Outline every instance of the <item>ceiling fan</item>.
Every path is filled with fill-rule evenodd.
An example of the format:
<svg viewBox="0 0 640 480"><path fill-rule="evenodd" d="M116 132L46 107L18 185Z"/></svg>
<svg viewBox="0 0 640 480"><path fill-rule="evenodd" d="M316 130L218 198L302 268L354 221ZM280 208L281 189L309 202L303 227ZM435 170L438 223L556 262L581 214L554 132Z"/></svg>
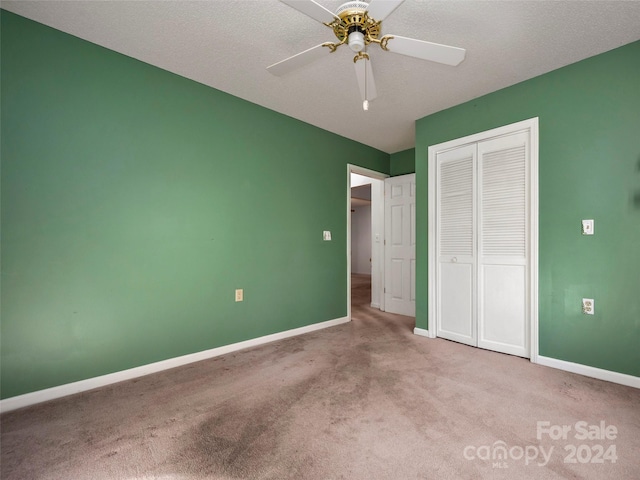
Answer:
<svg viewBox="0 0 640 480"><path fill-rule="evenodd" d="M377 95L370 58L366 51L367 46L373 43L378 44L382 50L449 65L456 66L465 59L466 49L389 34L381 36L381 22L405 0L388 0L350 1L343 4L336 10L335 14L313 0L279 0L284 3L320 22L333 30L338 42L325 42L272 65L266 68L269 72L277 76L281 76L306 65L336 51L338 47L347 44L356 55L353 59L364 110L368 110L369 104Z"/></svg>

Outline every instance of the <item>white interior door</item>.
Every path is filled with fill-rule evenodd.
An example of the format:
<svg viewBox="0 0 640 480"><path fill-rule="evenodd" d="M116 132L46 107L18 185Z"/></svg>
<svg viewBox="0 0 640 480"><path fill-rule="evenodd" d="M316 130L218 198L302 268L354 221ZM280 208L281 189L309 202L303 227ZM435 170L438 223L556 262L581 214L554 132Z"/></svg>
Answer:
<svg viewBox="0 0 640 480"><path fill-rule="evenodd" d="M438 183L437 192L437 217L438 221L437 258L437 335L444 338L476 346L477 342L476 301L476 283L475 190L476 145L468 145L438 154L436 158Z"/></svg>
<svg viewBox="0 0 640 480"><path fill-rule="evenodd" d="M385 179L385 311L410 316L415 316L415 174L409 174Z"/></svg>

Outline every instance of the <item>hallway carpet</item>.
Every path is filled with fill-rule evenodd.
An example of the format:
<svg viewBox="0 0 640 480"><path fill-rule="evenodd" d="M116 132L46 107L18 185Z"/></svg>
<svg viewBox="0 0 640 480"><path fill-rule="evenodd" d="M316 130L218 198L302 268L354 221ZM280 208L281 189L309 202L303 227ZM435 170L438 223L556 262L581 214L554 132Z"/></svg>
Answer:
<svg viewBox="0 0 640 480"><path fill-rule="evenodd" d="M640 479L640 390L531 364L528 360L461 345L441 339L429 339L413 335L414 319L385 313L370 307L368 276L353 276L353 322L303 335L1 415L1 479L6 480L258 479L361 480L390 479Z"/></svg>

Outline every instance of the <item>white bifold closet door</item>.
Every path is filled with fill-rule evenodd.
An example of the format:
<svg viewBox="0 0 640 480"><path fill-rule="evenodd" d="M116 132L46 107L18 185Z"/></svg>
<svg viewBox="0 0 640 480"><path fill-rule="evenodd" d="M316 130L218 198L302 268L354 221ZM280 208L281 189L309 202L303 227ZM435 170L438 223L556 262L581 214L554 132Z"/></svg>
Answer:
<svg viewBox="0 0 640 480"><path fill-rule="evenodd" d="M467 145L437 155L438 200L437 204L438 232L438 263L437 272L438 336L471 345L477 346L477 288L476 253L476 204L475 177L477 150L476 145Z"/></svg>
<svg viewBox="0 0 640 480"><path fill-rule="evenodd" d="M530 355L528 304L530 296L528 251L529 247L528 190L529 132L520 132L459 147L437 154L437 298L437 336L492 350L525 357Z"/></svg>

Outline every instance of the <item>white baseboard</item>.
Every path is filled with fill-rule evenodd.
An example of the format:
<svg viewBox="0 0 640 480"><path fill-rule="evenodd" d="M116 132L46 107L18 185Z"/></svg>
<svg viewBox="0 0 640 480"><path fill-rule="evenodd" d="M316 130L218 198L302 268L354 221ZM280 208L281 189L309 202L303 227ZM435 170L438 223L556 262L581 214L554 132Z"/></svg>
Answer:
<svg viewBox="0 0 640 480"><path fill-rule="evenodd" d="M640 389L640 377L620 373L575 363L538 355L536 360L531 359L533 363L566 371L590 377ZM414 334L430 338L432 338L428 330L416 327L414 327Z"/></svg>
<svg viewBox="0 0 640 480"><path fill-rule="evenodd" d="M113 373L29 393L0 400L0 409L2 413L89 390L119 382L139 377L203 360L287 338L338 325L349 322L350 317L343 317L256 338L195 353L169 359Z"/></svg>
<svg viewBox="0 0 640 480"><path fill-rule="evenodd" d="M416 327L415 326L413 333L416 335L432 338L428 330Z"/></svg>
<svg viewBox="0 0 640 480"><path fill-rule="evenodd" d="M373 308L380 309L380 304L377 302L373 302L369 305Z"/></svg>
<svg viewBox="0 0 640 480"><path fill-rule="evenodd" d="M636 388L640 388L640 377L620 373L602 369L543 356L537 356L537 364L554 368L591 377Z"/></svg>

